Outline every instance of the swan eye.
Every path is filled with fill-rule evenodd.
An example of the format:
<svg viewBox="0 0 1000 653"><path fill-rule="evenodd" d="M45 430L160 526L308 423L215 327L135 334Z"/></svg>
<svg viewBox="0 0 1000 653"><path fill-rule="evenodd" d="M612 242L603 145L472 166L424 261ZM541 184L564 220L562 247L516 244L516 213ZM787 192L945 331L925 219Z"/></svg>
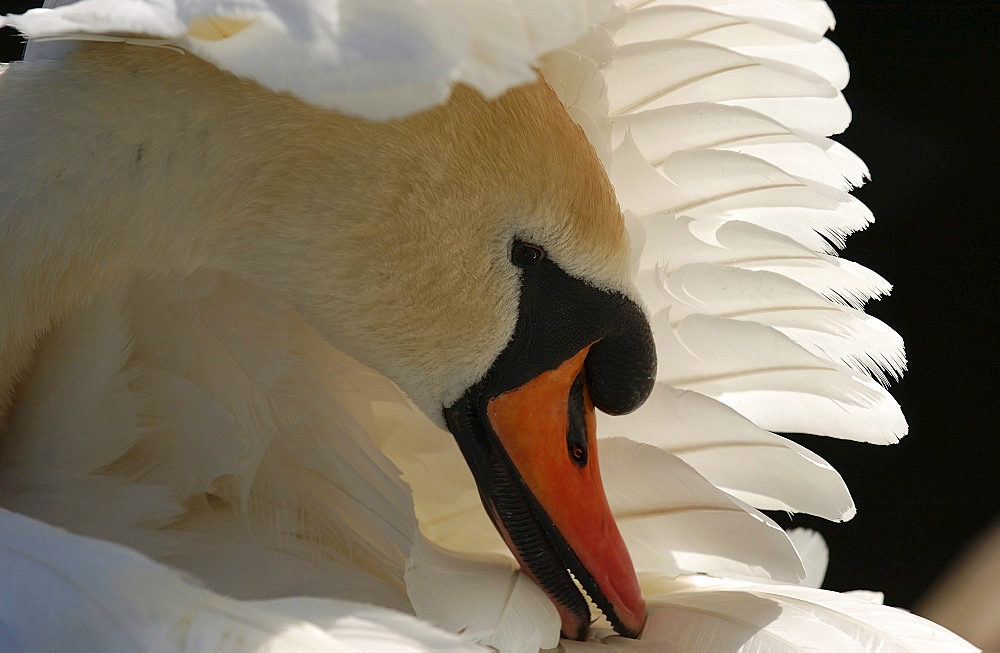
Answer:
<svg viewBox="0 0 1000 653"><path fill-rule="evenodd" d="M514 264L522 268L528 268L537 265L545 258L546 254L545 250L539 246L519 241L515 241L512 247L511 254L511 259Z"/></svg>

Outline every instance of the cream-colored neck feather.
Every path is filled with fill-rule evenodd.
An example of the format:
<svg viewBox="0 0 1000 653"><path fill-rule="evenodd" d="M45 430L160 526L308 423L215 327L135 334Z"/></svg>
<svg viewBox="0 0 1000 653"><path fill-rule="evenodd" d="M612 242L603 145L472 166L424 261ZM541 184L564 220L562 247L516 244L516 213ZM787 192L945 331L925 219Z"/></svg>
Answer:
<svg viewBox="0 0 1000 653"><path fill-rule="evenodd" d="M601 286L627 291L627 241L611 187L582 131L571 122L554 94L542 82L517 89L491 102L460 87L448 104L399 122L372 123L325 112L222 72L190 55L118 44L81 46L66 62L12 65L0 78L0 245L4 253L0 282L5 309L0 316L0 401L5 407L38 339L71 310L136 274L188 273L203 266L228 270L294 304L328 341L393 378L431 418L480 376L508 341L516 320L517 272L506 258L513 237L538 242L568 272Z"/></svg>

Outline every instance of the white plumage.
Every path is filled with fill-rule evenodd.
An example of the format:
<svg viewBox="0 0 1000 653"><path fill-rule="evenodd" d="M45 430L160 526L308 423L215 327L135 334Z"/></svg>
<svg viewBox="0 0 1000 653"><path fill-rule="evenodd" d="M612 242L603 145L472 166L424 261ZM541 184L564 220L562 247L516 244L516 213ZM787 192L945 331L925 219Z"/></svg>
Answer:
<svg viewBox="0 0 1000 653"><path fill-rule="evenodd" d="M840 521L855 513L841 476L818 456L770 431L807 432L887 445L905 435L906 423L882 383L903 371L902 340L860 308L890 288L877 274L835 256L846 235L871 223L869 210L846 192L868 174L862 161L826 136L845 129L851 114L839 90L847 83L847 64L823 34L833 23L826 4L816 0L600 2L153 2L145 0L83 0L67 6L3 19L31 36L124 41L118 48L165 45L164 57L196 57L310 104L374 120L404 116L441 102L462 82L491 97L535 78L535 65L593 144L614 185L632 240L632 283L649 311L661 367L646 407L627 417L601 417L601 458L606 492L651 607L639 644L596 629L591 642L559 642L559 616L542 592L521 573L483 511L476 487L451 436L410 404L391 381L330 346L286 297L274 297L260 282L210 268L95 277L94 291L44 333L14 399L0 453L0 643L4 649L63 648L198 650L476 650L480 644L506 651L611 647L688 651L967 650L967 644L931 623L860 597L797 586L822 576L826 550L800 534L791 539L755 508L807 512ZM88 198L88 167L107 164L99 152L70 171L49 163L4 113L0 201L8 226L36 205L70 216ZM60 256L45 222L3 237L6 282L39 258ZM33 96L10 98L15 64L0 75L0 91L11 112L32 110ZM12 162L44 168L45 179L64 193L36 193ZM79 129L46 104L30 127L36 130ZM223 126L202 144L207 158L225 151ZM39 292L59 293L64 278L37 279ZM93 254L118 237L109 218L106 237L94 236ZM4 342L16 342L25 324L7 320ZM115 181L134 191L127 169ZM267 134L268 124L237 126Z"/></svg>

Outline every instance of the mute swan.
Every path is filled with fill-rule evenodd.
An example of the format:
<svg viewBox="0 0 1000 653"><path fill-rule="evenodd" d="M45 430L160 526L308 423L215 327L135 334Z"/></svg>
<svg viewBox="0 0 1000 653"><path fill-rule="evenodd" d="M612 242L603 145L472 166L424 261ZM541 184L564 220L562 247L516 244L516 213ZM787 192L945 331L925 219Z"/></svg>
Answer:
<svg viewBox="0 0 1000 653"><path fill-rule="evenodd" d="M840 651L880 643L965 650L964 643L932 624L865 600L792 585L818 565L799 534L804 570L788 537L745 503L848 519L854 508L838 475L814 455L757 427L889 442L906 432L898 407L870 375L901 368L901 345L890 329L848 305L889 290L878 276L835 258L831 245L871 218L842 188L865 175L860 160L822 136L843 127L849 114L837 89L847 80L839 54L821 35L830 22L824 3L651 3L605 19L602 5L214 5L84 0L6 21L32 35L104 40L46 60L12 66L2 73L4 302L0 382L5 414L2 543L17 582L4 584L5 599L29 606L63 596L50 618L23 607L4 623L3 641L26 646L82 637L103 647L333 646L364 636L403 650L471 647L468 639L504 650L534 650L588 637L592 613L577 583L620 635L705 650L783 639L803 648L818 640ZM595 406L608 414L629 413L650 397L648 408L600 428L644 441L602 440L607 499L598 467ZM467 636L462 641L405 615L356 603L394 607ZM188 572L206 589L148 558ZM808 52L814 72L792 65Z"/></svg>

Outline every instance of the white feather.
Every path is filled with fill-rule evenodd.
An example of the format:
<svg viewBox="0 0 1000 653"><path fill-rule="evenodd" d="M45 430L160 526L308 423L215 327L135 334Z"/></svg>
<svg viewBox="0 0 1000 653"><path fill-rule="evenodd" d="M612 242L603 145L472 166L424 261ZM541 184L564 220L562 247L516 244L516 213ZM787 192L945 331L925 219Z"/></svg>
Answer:
<svg viewBox="0 0 1000 653"><path fill-rule="evenodd" d="M884 593L868 590L850 590L842 593L848 595L874 603L881 605L884 605Z"/></svg>
<svg viewBox="0 0 1000 653"><path fill-rule="evenodd" d="M833 304L823 296L784 276L765 270L753 271L735 267L703 263L693 263L680 268L665 277L660 285L663 303L670 306L671 323L675 326L688 315L699 314L749 321L775 328L818 357L876 377L884 383L888 382L883 369L895 378L899 377L905 364L902 339L884 324L858 310Z"/></svg>
<svg viewBox="0 0 1000 653"><path fill-rule="evenodd" d="M421 538L415 543L406 572L408 592L418 615L432 623L452 631L461 633L482 644L513 653L528 653L555 647L559 641L559 617L554 606L541 589L517 569L512 560L499 557L469 556L447 551Z"/></svg>
<svg viewBox="0 0 1000 653"><path fill-rule="evenodd" d="M0 495L6 508L23 512L81 533L124 542L148 552L174 550L184 538L180 534L156 530L184 513L181 501L163 486L146 482L131 483L99 472L127 452L144 431L137 416L145 402L128 387L137 374L124 368L132 349L121 292L108 299L75 314L39 346L32 375L22 386L20 399L5 430L4 448L0 461Z"/></svg>
<svg viewBox="0 0 1000 653"><path fill-rule="evenodd" d="M894 442L905 433L906 425L898 405L880 385L844 367L818 358L775 329L745 321L718 318L700 314L689 315L673 326L668 308L652 318L658 355L671 364L658 372L658 380L676 387L693 390L712 397L733 408L761 427L771 431L812 433L884 444Z"/></svg>
<svg viewBox="0 0 1000 653"><path fill-rule="evenodd" d="M330 348L294 313L227 276L205 271L186 280L137 281L126 298L120 294L78 312L47 339L13 418L9 449L3 460L3 504L82 533L117 541L195 571L215 589L251 598L318 590L317 568L345 573L344 587L327 586L322 595L362 597L364 587L385 604L408 607L403 593L403 567L416 526L407 489L397 479L398 471L370 443L372 401L403 401L389 382ZM239 570L253 558L270 561L250 581Z"/></svg>
<svg viewBox="0 0 1000 653"><path fill-rule="evenodd" d="M653 167L661 166L674 152L699 149L726 150L746 153L766 161L796 177L808 179L845 190L860 185L868 175L867 167L847 149L828 139L789 129L776 120L744 108L710 103L691 103L671 106L620 117L612 121L614 144L619 145L627 134L631 135L638 149Z"/></svg>
<svg viewBox="0 0 1000 653"><path fill-rule="evenodd" d="M650 177L641 192L655 194L640 205L631 194L623 197L623 206L642 217L663 213L709 219L742 220L790 237L815 251L833 253L825 239L842 246L847 235L865 227L873 220L869 210L851 196L836 188L794 177L757 158L735 152L716 150L693 150L673 153L658 170L663 177ZM610 174L614 182L641 165L637 147L626 137L621 155L632 161L613 165Z"/></svg>
<svg viewBox="0 0 1000 653"><path fill-rule="evenodd" d="M776 586L759 586L750 590L756 595L802 610L853 639L866 651L947 653L953 651L973 651L977 649L937 624L902 610L881 605L863 596L856 596L849 593L837 593L806 587Z"/></svg>
<svg viewBox="0 0 1000 653"><path fill-rule="evenodd" d="M722 582L702 577L685 577L664 583L674 591L649 596L650 611L646 627L639 642L629 642L611 634L598 635L597 641L582 643L563 642L564 651L585 653L613 650L661 650L694 653L713 653L717 651L759 652L852 651L859 653L874 651L922 653L973 651L977 649L936 624L901 610L880 605L853 593L838 593L817 589L779 584L759 584Z"/></svg>
<svg viewBox="0 0 1000 653"><path fill-rule="evenodd" d="M71 534L3 509L0 513L0 604L3 608L0 648L7 650L45 650L274 651L311 650L348 651L472 651L481 649L412 617L386 609L346 601L306 599L265 602L237 601L205 590L196 582L127 548L103 541Z"/></svg>
<svg viewBox="0 0 1000 653"><path fill-rule="evenodd" d="M757 577L795 582L803 575L800 562L785 534L772 520L719 490L678 458L652 446L640 444L626 438L601 439L599 450L602 474L609 503L638 573L675 575L683 573L704 573L725 577Z"/></svg>
<svg viewBox="0 0 1000 653"><path fill-rule="evenodd" d="M828 627L808 612L793 605L737 590L714 589L710 591L672 593L663 597L662 603L654 597L644 637L669 641L683 651L706 653L713 651L757 651L769 653L786 652L790 653L831 651L861 653L869 650L834 628Z"/></svg>
<svg viewBox="0 0 1000 653"><path fill-rule="evenodd" d="M835 26L834 17L826 3L821 0L772 0L768 2L760 2L756 0L654 0L650 2L643 0L628 0L622 4L630 9L641 6L668 6L677 4L703 8L737 18L791 25L820 36Z"/></svg>
<svg viewBox="0 0 1000 653"><path fill-rule="evenodd" d="M686 264L712 263L750 270L763 270L783 275L822 295L836 304L847 304L857 309L870 299L887 294L892 287L878 275L850 261L811 250L787 237L746 222L682 217L674 219L663 216L641 222L633 220L632 232L646 232L638 260L637 283L651 284L643 294L653 312L665 306L661 298L663 279Z"/></svg>
<svg viewBox="0 0 1000 653"><path fill-rule="evenodd" d="M846 520L854 516L855 506L841 476L823 459L793 442L763 430L722 403L692 391L682 391L658 382L655 387L648 407L626 416L611 418L599 415L599 433L604 437L623 436L659 447L677 456L715 486L759 509L809 513L833 520Z"/></svg>
<svg viewBox="0 0 1000 653"><path fill-rule="evenodd" d="M834 256L834 246L871 221L869 210L842 191L867 177L867 168L852 153L822 137L841 129L848 113L835 117L846 72L833 46L820 37L833 20L824 3L634 3L634 10L606 23L608 39L591 38L572 46L583 68L606 81L606 91L592 81L575 87L593 95L574 97L574 107L609 107L610 116L590 115L588 134L603 135L613 152L609 171L624 209L634 215L629 230L639 248L635 283L654 315L668 309L675 336L669 336L662 315L657 329L662 380L714 396L765 428L819 433L869 441L892 442L907 431L895 401L864 377L870 374L882 382L899 374L905 364L900 338L881 323L843 306L845 302L857 308L891 288L880 276ZM679 326L701 314L755 322L772 329L717 325L713 337L700 334L692 321L681 338ZM803 103L832 101L830 114L797 115ZM736 350L732 341L742 338L736 357L748 364L723 369L715 365ZM816 57L816 70L825 81L790 64L807 60L803 52ZM793 411L782 409L792 396L805 402ZM794 61L780 52L794 42ZM767 360L770 346L779 349L775 359ZM757 78L745 86L741 75ZM812 413L812 419L790 413Z"/></svg>
<svg viewBox="0 0 1000 653"><path fill-rule="evenodd" d="M454 83L466 82L490 97L537 77L532 64L542 53L573 41L610 10L610 1L536 3L519 0L474 3L449 0L368 3L362 0L294 4L206 0L190 2L139 0L84 0L52 9L34 9L21 16L0 17L0 25L10 25L34 37L82 38L143 35L168 42L235 74L255 80L277 91L288 91L310 103L374 119L386 119L410 114L445 100Z"/></svg>
<svg viewBox="0 0 1000 653"><path fill-rule="evenodd" d="M806 574L804 579L798 584L804 587L820 588L826 575L829 559L829 549L821 534L812 530L801 528L795 528L786 532L803 563Z"/></svg>
<svg viewBox="0 0 1000 653"><path fill-rule="evenodd" d="M781 22L765 19L734 20L731 16L688 4L673 6L654 2L630 12L628 16L619 19L622 25L618 30L614 21L607 26L614 32L614 42L619 45L663 39L687 38L691 40L720 46L745 55L801 66L803 61L808 61L810 71L823 77L839 89L846 85L848 78L847 62L837 47L822 37L822 33Z"/></svg>
<svg viewBox="0 0 1000 653"><path fill-rule="evenodd" d="M821 77L798 67L739 54L727 48L691 40L656 40L621 46L604 70L612 117L692 102L716 102L748 108L773 118L790 128L818 133L840 133L850 121L850 111L843 97L835 87Z"/></svg>

